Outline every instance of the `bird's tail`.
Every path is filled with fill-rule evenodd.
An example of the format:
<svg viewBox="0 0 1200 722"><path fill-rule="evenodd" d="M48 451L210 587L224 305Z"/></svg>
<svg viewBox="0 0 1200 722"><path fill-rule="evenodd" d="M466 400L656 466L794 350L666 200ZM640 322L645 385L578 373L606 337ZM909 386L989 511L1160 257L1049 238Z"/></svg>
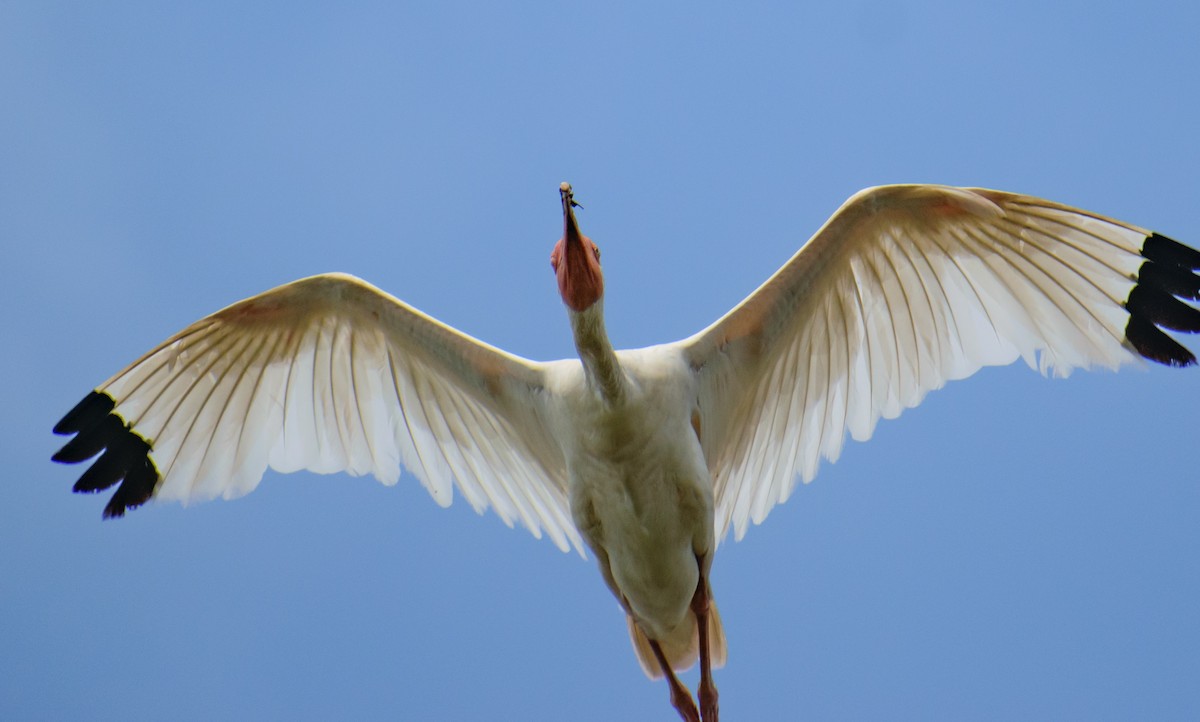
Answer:
<svg viewBox="0 0 1200 722"><path fill-rule="evenodd" d="M699 638L696 617L689 613L682 624L667 637L658 641L672 669L676 671L683 671L695 664L699 656ZM645 674L653 680L664 676L646 635L627 612L627 622L634 651ZM715 603L710 600L708 618L708 638L711 662L714 668L723 667L726 661L727 653L726 641L720 616Z"/></svg>

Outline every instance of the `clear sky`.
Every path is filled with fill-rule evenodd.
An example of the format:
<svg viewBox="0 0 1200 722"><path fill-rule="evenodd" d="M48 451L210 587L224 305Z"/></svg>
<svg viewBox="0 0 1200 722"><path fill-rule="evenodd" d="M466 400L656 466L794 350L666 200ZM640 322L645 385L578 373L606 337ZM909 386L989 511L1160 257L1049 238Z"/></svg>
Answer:
<svg viewBox="0 0 1200 722"><path fill-rule="evenodd" d="M622 616L593 565L459 503L442 511L410 476L391 489L366 478L269 473L255 493L234 502L148 506L115 523L99 519L105 498L70 494L80 469L52 465L52 424L95 385L179 328L233 301L307 274L353 272L464 331L526 357L549 360L574 354L547 258L561 228L557 183L575 184L584 230L604 247L609 329L620 348L689 336L735 304L784 261L856 189L886 182L938 182L1016 190L1099 211L1200 245L1200 17L1195 3L1005 3L986 9L880 0L831 3L366 3L353 10L286 3L0 3L0 375L6 382L0 491L0 719L276 719L673 720L665 685L645 680L631 652ZM941 391L846 451L742 542L720 547L712 579L730 642L729 666L716 675L725 719L1176 719L1200 717L1200 464L1197 453L1200 370L1096 373L1050 382L1022 366L988 370Z"/></svg>

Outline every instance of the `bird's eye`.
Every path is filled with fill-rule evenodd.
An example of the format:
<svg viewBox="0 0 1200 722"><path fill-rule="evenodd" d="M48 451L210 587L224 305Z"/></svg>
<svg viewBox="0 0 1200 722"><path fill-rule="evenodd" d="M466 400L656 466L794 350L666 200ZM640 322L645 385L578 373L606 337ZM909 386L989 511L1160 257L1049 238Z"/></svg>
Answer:
<svg viewBox="0 0 1200 722"><path fill-rule="evenodd" d="M593 251L595 259L598 261L600 260L601 254L600 248L597 245L593 244Z"/></svg>

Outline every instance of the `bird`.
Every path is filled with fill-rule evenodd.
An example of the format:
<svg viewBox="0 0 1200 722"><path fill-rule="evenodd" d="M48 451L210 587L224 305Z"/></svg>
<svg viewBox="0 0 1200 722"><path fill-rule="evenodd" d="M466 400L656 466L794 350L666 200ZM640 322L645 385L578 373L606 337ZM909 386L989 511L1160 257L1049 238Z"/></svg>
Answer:
<svg viewBox="0 0 1200 722"><path fill-rule="evenodd" d="M1180 368L1197 364L1195 355L1165 331L1200 332L1200 252L1158 233L1067 205L1004 191L925 184L880 185L857 192L772 276L723 317L686 339L645 348L615 351L606 332L600 247L580 231L573 188L566 182L558 187L564 228L549 257L579 358L544 362L529 361L472 338L352 275L331 273L304 278L232 304L184 328L88 393L52 430L71 437L52 459L66 463L91 462L73 487L77 493L115 488L102 516L117 517L151 499L186 501L238 497L254 489L267 469L369 475L394 485L405 468L445 507L456 490L480 513L489 507L510 527L518 523L566 551L590 552L623 611L635 654L647 677L667 679L671 704L686 722L718 722L719 698L712 672L727 661L727 643L708 577L718 543L731 533L737 540L816 473L821 460L837 461L847 437L867 441L880 419L896 417L947 382L1020 359L1045 375L1152 362ZM700 679L695 698L676 675L699 661Z"/></svg>

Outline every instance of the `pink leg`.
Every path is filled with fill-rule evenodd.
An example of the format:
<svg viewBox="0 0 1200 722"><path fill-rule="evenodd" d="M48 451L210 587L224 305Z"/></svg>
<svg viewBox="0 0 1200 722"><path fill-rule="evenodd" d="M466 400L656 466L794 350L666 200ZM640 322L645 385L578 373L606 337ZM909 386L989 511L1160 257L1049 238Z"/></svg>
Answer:
<svg viewBox="0 0 1200 722"><path fill-rule="evenodd" d="M685 722L701 722L701 718L689 691L680 682L667 660L657 640L649 639L649 643L654 654L669 683L672 704Z"/></svg>
<svg viewBox="0 0 1200 722"><path fill-rule="evenodd" d="M718 693L712 678L712 668L708 634L709 590L707 580L702 571L691 606L697 619L699 644L701 679L698 691L703 722L718 722Z"/></svg>

